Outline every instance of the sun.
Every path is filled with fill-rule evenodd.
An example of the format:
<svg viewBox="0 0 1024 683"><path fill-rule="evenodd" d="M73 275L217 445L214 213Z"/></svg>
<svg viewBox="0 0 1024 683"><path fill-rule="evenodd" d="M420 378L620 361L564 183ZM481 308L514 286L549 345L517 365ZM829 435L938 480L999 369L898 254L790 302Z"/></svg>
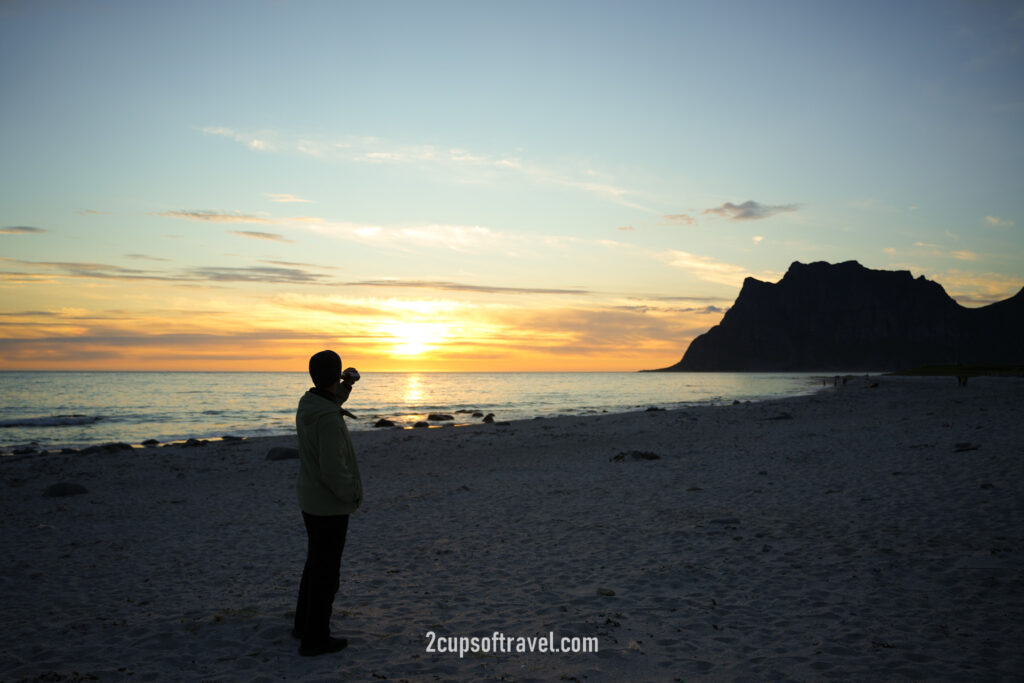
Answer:
<svg viewBox="0 0 1024 683"><path fill-rule="evenodd" d="M393 339L392 356L418 356L432 349L445 340L447 330L445 326L437 323L409 322L389 325L385 329L386 333Z"/></svg>

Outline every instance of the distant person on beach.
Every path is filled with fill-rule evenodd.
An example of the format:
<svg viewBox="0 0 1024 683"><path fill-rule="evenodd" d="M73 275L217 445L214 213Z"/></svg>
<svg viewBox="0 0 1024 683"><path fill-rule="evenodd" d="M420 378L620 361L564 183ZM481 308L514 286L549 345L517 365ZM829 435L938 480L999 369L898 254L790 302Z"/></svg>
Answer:
<svg viewBox="0 0 1024 683"><path fill-rule="evenodd" d="M359 507L363 498L362 483L351 439L340 408L348 398L359 374L353 367L342 372L341 358L333 351L325 350L313 355L309 361L309 373L314 384L300 399L296 414L296 425L300 458L296 489L308 538L307 553L298 595L293 635L301 640L300 656L313 656L340 651L347 646L347 639L330 636L330 622L334 599L339 587L340 564L348 530L349 515Z"/></svg>

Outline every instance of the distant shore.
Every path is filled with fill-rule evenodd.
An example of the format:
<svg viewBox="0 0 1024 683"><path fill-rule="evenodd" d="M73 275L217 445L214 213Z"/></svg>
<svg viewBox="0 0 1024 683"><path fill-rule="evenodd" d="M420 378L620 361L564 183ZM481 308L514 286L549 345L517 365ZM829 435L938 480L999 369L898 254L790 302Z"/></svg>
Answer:
<svg viewBox="0 0 1024 683"><path fill-rule="evenodd" d="M1024 457L1018 429L1024 418L1024 382L983 376L961 388L950 378L881 377L791 398L734 405L517 421L452 429L362 431L353 434L366 487L366 503L352 518L333 626L352 643L340 656L300 659L288 630L306 542L294 498L295 460L265 460L270 449L295 446L292 435L163 448L0 459L5 491L0 508L6 567L0 574L0 604L4 605L0 678L7 680L89 677L143 680L436 680L803 680L1012 680L1024 666ZM598 653L477 653L465 656L427 651L427 635L597 638Z"/></svg>

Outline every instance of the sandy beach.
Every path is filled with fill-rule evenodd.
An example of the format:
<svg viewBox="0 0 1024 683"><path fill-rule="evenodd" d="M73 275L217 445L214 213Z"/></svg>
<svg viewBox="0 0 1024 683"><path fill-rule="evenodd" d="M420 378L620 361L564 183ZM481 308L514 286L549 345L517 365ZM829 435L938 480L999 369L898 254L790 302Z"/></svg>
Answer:
<svg viewBox="0 0 1024 683"><path fill-rule="evenodd" d="M297 460L265 460L269 448L295 444L290 437L88 454L3 458L0 680L602 681L835 680L1020 680L1024 666L1024 381L977 377L964 389L952 378L880 377L802 397L760 403L430 429L354 432L367 501L351 519L333 625L351 646L337 655L300 659L289 629L306 542L294 491ZM496 631L512 648L553 632L556 645L597 638L599 652L493 652ZM428 652L428 635L485 639L491 652ZM43 493L60 482L80 484L88 493L55 498Z"/></svg>

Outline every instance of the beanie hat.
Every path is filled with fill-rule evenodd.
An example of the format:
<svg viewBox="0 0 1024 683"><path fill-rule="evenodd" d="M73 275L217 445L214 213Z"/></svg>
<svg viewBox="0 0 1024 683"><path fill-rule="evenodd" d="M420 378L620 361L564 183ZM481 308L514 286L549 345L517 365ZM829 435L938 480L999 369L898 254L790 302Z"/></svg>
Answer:
<svg viewBox="0 0 1024 683"><path fill-rule="evenodd" d="M339 380L341 376L341 359L339 355L333 351L329 350L325 350L317 353L310 357L309 362L309 373L314 385L318 388L325 388L329 387Z"/></svg>

